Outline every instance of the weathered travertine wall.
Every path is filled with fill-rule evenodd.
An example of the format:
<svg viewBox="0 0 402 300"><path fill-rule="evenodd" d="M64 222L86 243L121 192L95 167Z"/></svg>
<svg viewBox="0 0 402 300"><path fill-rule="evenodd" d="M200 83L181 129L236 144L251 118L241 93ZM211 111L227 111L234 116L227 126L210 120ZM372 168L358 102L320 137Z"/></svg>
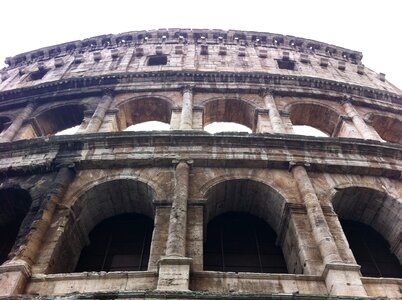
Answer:
<svg viewBox="0 0 402 300"><path fill-rule="evenodd" d="M53 296L125 298L179 298L183 299L233 297L277 299L323 299L327 297L368 297L401 298L402 278L363 277L340 223L339 219L350 219L369 225L386 240L392 252L402 264L402 94L400 90L361 64L362 53L310 40L265 33L228 31L166 30L104 36L37 50L6 59L10 66L2 71L0 86L0 191L26 191L31 203L7 260L0 267L0 296L28 298ZM275 231L289 274L204 271L203 249L208 221L229 210L247 212L264 220ZM73 273L81 251L89 242L88 235L95 226L105 219L124 213L140 213L152 218L154 225L147 271L91 272ZM203 127L214 122L235 122L249 127L253 133L229 133L212 135L205 132ZM130 126L149 121L158 121L170 124L171 131L145 132L123 131ZM294 135L294 125L309 125L326 133L328 138ZM54 136L55 132L78 125L77 134ZM0 227L6 220L9 212L0 210Z"/></svg>

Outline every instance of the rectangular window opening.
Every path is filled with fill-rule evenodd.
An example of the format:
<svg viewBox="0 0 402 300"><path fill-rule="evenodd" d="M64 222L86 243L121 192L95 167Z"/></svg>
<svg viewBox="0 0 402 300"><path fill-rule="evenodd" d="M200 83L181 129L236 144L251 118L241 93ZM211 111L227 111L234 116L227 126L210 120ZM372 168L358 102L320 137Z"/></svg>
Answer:
<svg viewBox="0 0 402 300"><path fill-rule="evenodd" d="M294 70L295 68L295 61L291 60L277 60L278 66L281 69Z"/></svg>
<svg viewBox="0 0 402 300"><path fill-rule="evenodd" d="M33 81L38 80L43 78L48 71L47 69L40 69L40 70L32 72L29 77L29 81Z"/></svg>
<svg viewBox="0 0 402 300"><path fill-rule="evenodd" d="M157 56L153 56L149 57L147 66L148 65L149 66L166 65L167 63L167 56L165 55L159 55Z"/></svg>

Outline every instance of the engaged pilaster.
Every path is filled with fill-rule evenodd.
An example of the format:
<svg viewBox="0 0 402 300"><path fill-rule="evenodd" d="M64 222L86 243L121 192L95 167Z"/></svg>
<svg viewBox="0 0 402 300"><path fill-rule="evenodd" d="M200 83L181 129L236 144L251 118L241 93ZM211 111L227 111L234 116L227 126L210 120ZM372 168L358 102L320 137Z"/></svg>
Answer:
<svg viewBox="0 0 402 300"><path fill-rule="evenodd" d="M281 117L276 105L272 91L268 90L269 89L265 89L261 91L264 98L265 107L267 108L269 112L269 116L272 128L274 133L276 133L285 134L286 132L284 125L281 119Z"/></svg>
<svg viewBox="0 0 402 300"><path fill-rule="evenodd" d="M98 132L101 126L104 119L105 115L113 100L113 95L111 90L105 90L100 102L97 107L88 124L84 132L87 133L93 133Z"/></svg>
<svg viewBox="0 0 402 300"><path fill-rule="evenodd" d="M0 139L1 142L11 142L17 134L21 127L24 121L30 117L32 113L35 108L35 106L34 102L29 102L28 104L23 110L15 119L12 123L5 131L2 135Z"/></svg>
<svg viewBox="0 0 402 300"><path fill-rule="evenodd" d="M360 279L360 266L353 264L347 264L343 263L332 235L315 191L304 165L293 164L291 171L295 180L305 205L309 222L311 226L314 239L318 247L325 266L323 273L327 288L330 295L341 295L368 296Z"/></svg>
<svg viewBox="0 0 402 300"><path fill-rule="evenodd" d="M166 249L166 256L159 261L159 272L158 285L157 289L162 290L189 290L189 280L191 259L186 257L186 240L187 218L187 212L189 185L189 177L191 161L179 161L176 167L175 174L175 194L172 205L170 215L168 237Z"/></svg>
<svg viewBox="0 0 402 300"><path fill-rule="evenodd" d="M40 210L41 214L40 218L32 222L31 229L26 238L25 244L19 251L13 259L0 266L0 296L9 296L22 293L31 274L31 269L37 258L41 245L42 245L48 231L56 206L61 200L70 183L72 182L75 174L74 169L70 166L62 166L59 170L54 181L41 206Z"/></svg>
<svg viewBox="0 0 402 300"><path fill-rule="evenodd" d="M349 118L351 118L354 125L360 134L364 139L376 140L380 140L370 129L363 119L356 110L351 103L349 98L343 98L341 104L342 102L343 107Z"/></svg>
<svg viewBox="0 0 402 300"><path fill-rule="evenodd" d="M182 108L180 124L180 129L183 130L192 130L192 124L193 104L193 87L191 86L185 86L182 91L183 98L182 103Z"/></svg>

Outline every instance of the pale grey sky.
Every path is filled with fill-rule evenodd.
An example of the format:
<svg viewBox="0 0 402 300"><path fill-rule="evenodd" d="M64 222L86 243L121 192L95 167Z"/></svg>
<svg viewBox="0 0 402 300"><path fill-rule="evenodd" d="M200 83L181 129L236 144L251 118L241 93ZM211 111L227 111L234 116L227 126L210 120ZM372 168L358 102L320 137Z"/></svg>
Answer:
<svg viewBox="0 0 402 300"><path fill-rule="evenodd" d="M0 36L0 69L4 66L5 57L47 46L104 34L141 30L164 28L196 28L249 30L285 34L308 38L363 52L363 63L369 68L377 72L386 73L386 78L402 89L402 75L400 53L402 47L401 28L401 15L402 1L394 0L347 0L327 1L323 0L243 1L213 1L209 0L195 1L178 1L174 0L156 1L138 1L118 0L110 1L98 0L94 1L72 0L66 1L34 0L14 0L10 1L0 1L0 19L1 23Z"/></svg>

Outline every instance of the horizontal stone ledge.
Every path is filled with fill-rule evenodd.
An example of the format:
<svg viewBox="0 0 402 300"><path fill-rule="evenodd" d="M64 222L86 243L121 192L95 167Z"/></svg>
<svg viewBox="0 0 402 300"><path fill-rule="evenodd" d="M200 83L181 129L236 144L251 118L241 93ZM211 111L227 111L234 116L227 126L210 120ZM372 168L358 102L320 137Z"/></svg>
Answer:
<svg viewBox="0 0 402 300"><path fill-rule="evenodd" d="M73 163L77 169L125 168L130 167L172 167L172 159L194 159L193 167L242 168L242 167L253 168L287 169L296 162L304 164L309 171L316 172L340 173L347 172L353 174L381 176L392 178L400 178L402 169L402 145L357 139L307 137L288 135L254 134L250 135L237 133L217 135L212 135L204 132L192 131L183 132L175 131L173 132L124 132L85 134L72 136L55 136L0 144L0 172L10 175L25 172L43 172L50 171L60 164ZM87 148L98 150L99 154L84 155ZM115 152L120 148L125 149L132 147L131 151ZM337 156L327 157L328 152L342 154ZM382 157L381 161L377 161L376 157ZM282 153L285 148L287 153Z"/></svg>
<svg viewBox="0 0 402 300"><path fill-rule="evenodd" d="M325 98L332 97L334 95L328 95L328 91L341 94L349 94L353 96L358 96L365 97L369 99L381 100L389 103L402 103L402 96L395 93L390 92L360 85L326 79L310 77L301 75L284 75L261 72L212 72L190 71L159 71L157 72L139 72L107 74L103 75L78 78L69 78L56 81L46 82L33 86L1 91L0 94L0 101L23 99L30 99L48 94L51 97L55 97L54 93L60 94L67 93L80 94L92 93L96 91L100 92L104 89L113 86L120 87L115 91L121 91L123 86L139 83L144 87L144 83L149 82L154 85L162 82L165 89L167 84L171 85L178 90L183 83L191 83L196 86L195 91L205 88L211 83L217 84L222 83L229 86L232 84L241 84L246 87L235 86L237 90L241 90L247 87L258 93L260 87L268 87L275 90L278 88L288 88L288 90L278 90L279 94L287 95L288 93L314 96L316 93L307 92L311 89L315 91L322 91L320 95ZM152 89L148 86L148 90Z"/></svg>
<svg viewBox="0 0 402 300"><path fill-rule="evenodd" d="M46 274L34 274L29 281L33 282L56 281L81 280L94 279L92 280L101 279L129 278L138 278L153 277L157 277L157 273L152 271L126 271L104 272L92 272L86 272L68 273Z"/></svg>
<svg viewBox="0 0 402 300"><path fill-rule="evenodd" d="M308 300L312 299L317 300L379 300L375 297L339 296L317 295L312 294L284 293L254 292L212 292L190 291L164 291L150 290L148 291L132 291L128 292L122 291L100 292L92 293L73 293L64 295L50 296L40 296L41 300L50 299L48 300L61 299L71 300L75 299L154 299L206 299L210 300L215 299L250 299L273 300L292 300L297 299ZM9 297L6 299L38 299L39 297L35 295L21 295L19 296Z"/></svg>

